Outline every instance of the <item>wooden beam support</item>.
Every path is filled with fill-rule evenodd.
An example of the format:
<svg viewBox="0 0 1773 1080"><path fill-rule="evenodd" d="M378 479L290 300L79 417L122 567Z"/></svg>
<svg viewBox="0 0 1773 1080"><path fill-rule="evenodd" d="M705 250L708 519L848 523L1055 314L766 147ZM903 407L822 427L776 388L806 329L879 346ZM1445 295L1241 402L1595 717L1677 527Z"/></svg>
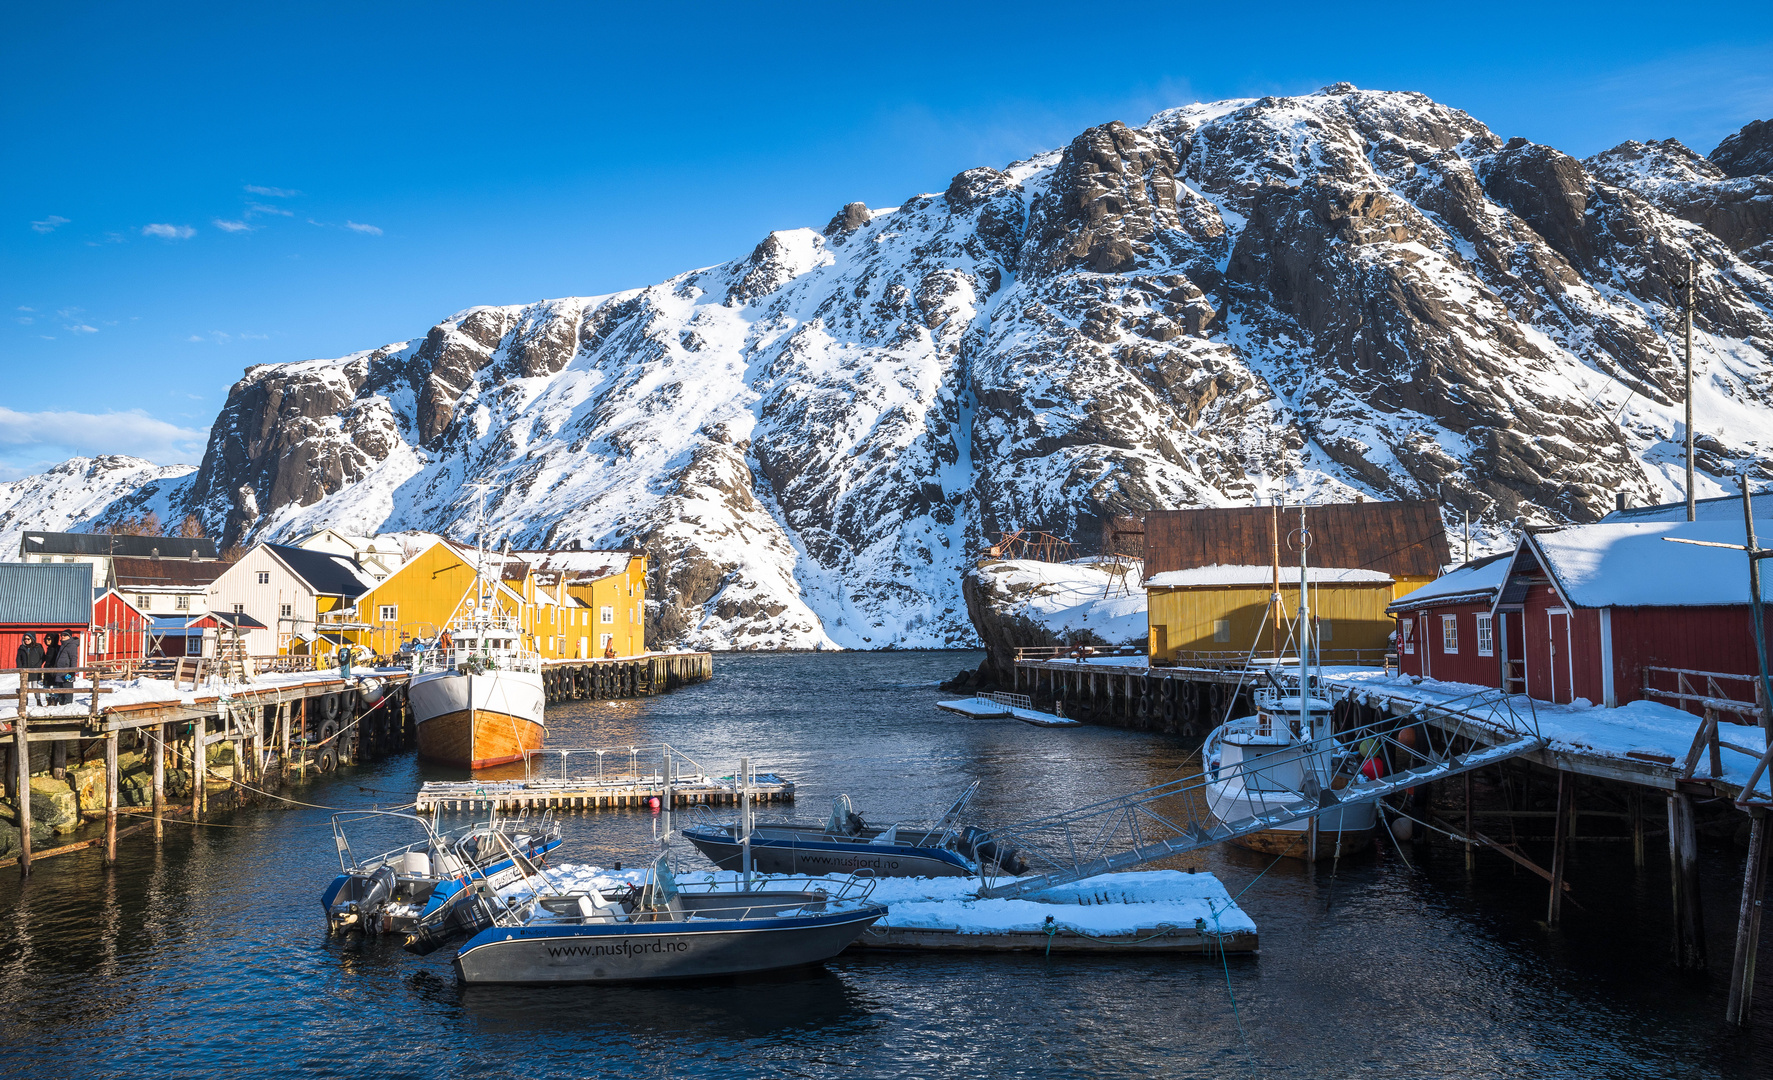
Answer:
<svg viewBox="0 0 1773 1080"><path fill-rule="evenodd" d="M152 808L155 824L155 839L160 840L164 834L163 828L165 785L165 766L167 725L163 723L156 726L152 738L153 749L152 774Z"/></svg>
<svg viewBox="0 0 1773 1080"><path fill-rule="evenodd" d="M1548 905L1547 923L1549 927L1556 928L1561 920L1563 885L1567 861L1573 800L1573 777L1561 770L1558 774L1558 812L1555 821L1554 845Z"/></svg>
<svg viewBox="0 0 1773 1080"><path fill-rule="evenodd" d="M1697 839L1691 799L1683 794L1677 793L1670 796L1668 802L1669 835L1674 923L1673 957L1676 967L1685 970L1704 970L1707 965L1700 894Z"/></svg>
<svg viewBox="0 0 1773 1080"><path fill-rule="evenodd" d="M31 825L32 821L30 781L30 755L27 734L28 723L25 687L26 678L21 675L14 726L14 741L13 754L17 780L18 825L21 836L21 850L18 860L21 878L28 877L31 871L32 851Z"/></svg>
<svg viewBox="0 0 1773 1080"><path fill-rule="evenodd" d="M1767 811L1759 807L1752 809L1750 841L1744 877L1726 1017L1728 1022L1739 1027L1746 1027L1751 1019L1756 955L1758 948L1767 856Z"/></svg>
<svg viewBox="0 0 1773 1080"><path fill-rule="evenodd" d="M117 817L119 798L119 732L112 731L105 737L105 762L104 766L106 786L104 861L106 865L114 865L117 857L116 849L118 836Z"/></svg>

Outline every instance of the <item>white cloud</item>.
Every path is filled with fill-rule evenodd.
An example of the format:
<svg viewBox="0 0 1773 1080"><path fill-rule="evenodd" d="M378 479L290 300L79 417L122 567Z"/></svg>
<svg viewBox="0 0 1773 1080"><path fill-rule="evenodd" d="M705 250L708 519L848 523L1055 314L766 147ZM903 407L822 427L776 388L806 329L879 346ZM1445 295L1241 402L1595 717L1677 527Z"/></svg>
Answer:
<svg viewBox="0 0 1773 1080"><path fill-rule="evenodd" d="M189 342L202 342L205 340L202 336L193 334L188 336L185 340Z"/></svg>
<svg viewBox="0 0 1773 1080"><path fill-rule="evenodd" d="M65 325L64 328L67 331L79 334L89 334L99 332L97 328L84 324Z"/></svg>
<svg viewBox="0 0 1773 1080"><path fill-rule="evenodd" d="M90 414L68 411L20 412L0 406L0 445L9 451L28 450L50 458L72 454L127 454L166 464L193 461L200 457L207 439L207 431L185 428L155 418L140 410L102 414Z"/></svg>
<svg viewBox="0 0 1773 1080"><path fill-rule="evenodd" d="M344 227L350 230L371 235L383 236L383 230L377 226L354 222L347 220Z"/></svg>
<svg viewBox="0 0 1773 1080"><path fill-rule="evenodd" d="M250 193L270 197L282 198L295 197L301 195L300 191L267 186L251 185L245 185L244 190Z"/></svg>
<svg viewBox="0 0 1773 1080"><path fill-rule="evenodd" d="M34 320L31 316L19 316L14 319L19 325L29 325L33 324Z"/></svg>
<svg viewBox="0 0 1773 1080"><path fill-rule="evenodd" d="M33 230L39 233L48 233L52 232L61 225L69 223L70 219L53 214L40 221L33 221L29 224Z"/></svg>
<svg viewBox="0 0 1773 1080"><path fill-rule="evenodd" d="M169 224L149 224L141 229L142 235L167 239L182 239L194 236L195 230L188 226L177 226Z"/></svg>
<svg viewBox="0 0 1773 1080"><path fill-rule="evenodd" d="M212 223L218 228L230 233L247 231L251 231L254 227L244 221L219 219L212 219Z"/></svg>
<svg viewBox="0 0 1773 1080"><path fill-rule="evenodd" d="M293 212L281 207L256 203L248 203L245 216L250 217L255 215L266 214L285 216L293 216Z"/></svg>
<svg viewBox="0 0 1773 1080"><path fill-rule="evenodd" d="M35 310L35 309L28 306L21 305L17 307L17 310L25 312L31 312Z"/></svg>

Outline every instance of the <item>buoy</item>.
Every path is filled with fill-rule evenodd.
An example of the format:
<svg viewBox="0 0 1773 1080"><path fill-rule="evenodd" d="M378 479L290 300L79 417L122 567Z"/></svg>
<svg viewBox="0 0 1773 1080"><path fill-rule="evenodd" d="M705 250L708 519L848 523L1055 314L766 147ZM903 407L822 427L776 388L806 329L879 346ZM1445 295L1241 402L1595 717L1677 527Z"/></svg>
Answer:
<svg viewBox="0 0 1773 1080"><path fill-rule="evenodd" d="M1379 780L1384 774L1384 762L1380 759L1375 757L1367 760L1362 766L1360 771L1363 776L1372 780Z"/></svg>
<svg viewBox="0 0 1773 1080"><path fill-rule="evenodd" d="M655 812L659 811L662 803L658 797L651 797L648 801L649 808Z"/></svg>
<svg viewBox="0 0 1773 1080"><path fill-rule="evenodd" d="M1413 822L1409 819L1400 817L1393 822L1392 830L1395 837L1400 843L1410 841L1413 836Z"/></svg>

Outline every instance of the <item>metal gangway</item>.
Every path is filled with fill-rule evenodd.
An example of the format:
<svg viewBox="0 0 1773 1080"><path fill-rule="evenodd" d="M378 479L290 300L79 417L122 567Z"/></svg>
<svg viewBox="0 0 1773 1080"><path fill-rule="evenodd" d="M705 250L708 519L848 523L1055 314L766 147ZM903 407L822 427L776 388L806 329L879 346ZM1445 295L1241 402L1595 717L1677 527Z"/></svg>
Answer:
<svg viewBox="0 0 1773 1080"><path fill-rule="evenodd" d="M1308 768L1300 790L1284 789L1268 811L1226 823L1216 820L1207 809L1208 785L1235 779L1258 780L1249 786L1276 791L1277 783L1260 781L1263 773L1281 766L1261 758L1215 769L1203 762L1203 770L1152 787L1049 816L991 830L983 840L1018 849L1030 864L1029 876L1006 879L989 872L978 895L989 898L1020 897L1101 874L1114 872L1315 817L1337 807L1370 801L1478 769L1542 748L1546 742L1530 709L1524 716L1507 693L1496 689L1432 704L1423 702L1407 713L1336 731L1333 746L1305 744L1307 754L1354 752L1368 761L1387 750L1393 771L1375 780L1357 771L1344 788L1324 788ZM1360 692L1312 678L1312 696L1348 698ZM1265 670L1262 674L1282 693L1297 693L1298 681ZM1433 712L1436 725L1421 724ZM1415 733L1407 743L1402 735L1407 729Z"/></svg>

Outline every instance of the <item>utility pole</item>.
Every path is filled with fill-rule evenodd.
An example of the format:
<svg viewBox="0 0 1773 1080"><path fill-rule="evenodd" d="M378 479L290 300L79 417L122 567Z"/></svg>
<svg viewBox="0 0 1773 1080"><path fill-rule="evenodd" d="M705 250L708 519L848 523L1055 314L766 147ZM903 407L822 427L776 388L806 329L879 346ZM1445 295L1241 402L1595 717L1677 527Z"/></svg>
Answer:
<svg viewBox="0 0 1773 1080"><path fill-rule="evenodd" d="M1471 558L1471 517L1469 509L1464 510L1464 562L1470 562Z"/></svg>
<svg viewBox="0 0 1773 1080"><path fill-rule="evenodd" d="M1690 255L1684 293L1685 363L1685 416L1686 520L1696 521L1694 410L1693 399L1693 321L1695 265L1694 257Z"/></svg>

